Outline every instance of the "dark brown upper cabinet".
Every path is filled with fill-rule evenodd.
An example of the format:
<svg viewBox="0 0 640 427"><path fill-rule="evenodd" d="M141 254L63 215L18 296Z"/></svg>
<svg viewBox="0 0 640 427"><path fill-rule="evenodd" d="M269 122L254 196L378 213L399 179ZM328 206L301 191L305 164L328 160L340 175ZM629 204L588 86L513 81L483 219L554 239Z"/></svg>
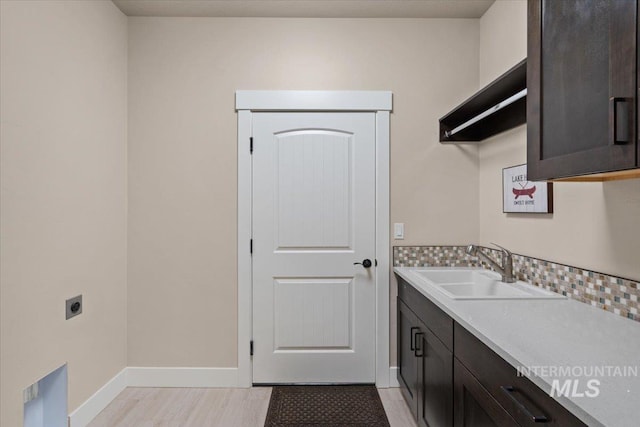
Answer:
<svg viewBox="0 0 640 427"><path fill-rule="evenodd" d="M533 181L557 179L590 175L583 180L608 179L612 177L639 176L640 156L637 127L637 106L639 89L637 82L638 58L638 5L636 0L528 0L527 118L527 150L528 178Z"/></svg>

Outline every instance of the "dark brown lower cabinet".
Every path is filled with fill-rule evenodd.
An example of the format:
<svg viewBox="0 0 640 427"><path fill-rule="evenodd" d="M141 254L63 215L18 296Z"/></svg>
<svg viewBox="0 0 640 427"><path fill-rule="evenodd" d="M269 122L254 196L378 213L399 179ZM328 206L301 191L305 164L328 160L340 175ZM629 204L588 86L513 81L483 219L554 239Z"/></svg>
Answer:
<svg viewBox="0 0 640 427"><path fill-rule="evenodd" d="M420 427L453 426L453 354L430 330L426 325L419 321L419 330L416 341L417 345L418 375L418 415L417 420Z"/></svg>
<svg viewBox="0 0 640 427"><path fill-rule="evenodd" d="M491 395L469 371L456 359L454 361L454 427L484 427L519 426L507 412Z"/></svg>
<svg viewBox="0 0 640 427"><path fill-rule="evenodd" d="M417 316L408 306L398 299L398 380L401 386L402 393L412 413L421 427L445 427L452 426L453 420L453 354L424 323L419 320Z"/></svg>
<svg viewBox="0 0 640 427"><path fill-rule="evenodd" d="M419 329L418 324L417 317L399 298L397 301L397 337L398 347L397 351L398 367L398 379L403 396L409 407L412 414L417 414L418 402L418 391L417 387L418 373L418 367L417 358L415 352L415 335Z"/></svg>
<svg viewBox="0 0 640 427"><path fill-rule="evenodd" d="M397 323L398 379L402 393L419 427L486 427L537 426L543 424L549 427L587 427L559 403L527 378L517 375L516 369L403 279L398 276Z"/></svg>

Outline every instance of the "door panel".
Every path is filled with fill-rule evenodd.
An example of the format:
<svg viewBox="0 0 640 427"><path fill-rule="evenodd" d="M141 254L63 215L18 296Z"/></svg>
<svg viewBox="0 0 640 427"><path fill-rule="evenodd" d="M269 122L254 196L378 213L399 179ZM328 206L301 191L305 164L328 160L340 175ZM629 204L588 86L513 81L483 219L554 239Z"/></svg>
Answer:
<svg viewBox="0 0 640 427"><path fill-rule="evenodd" d="M353 332L351 323L353 294L353 280L349 278L328 278L322 279L309 278L305 279L276 279L274 297L275 331L275 351L287 349L338 349L353 350L352 341Z"/></svg>
<svg viewBox="0 0 640 427"><path fill-rule="evenodd" d="M253 117L253 334L254 340L253 383L375 383L375 281L372 267L367 269L353 263L375 258L375 115L371 113L255 113Z"/></svg>
<svg viewBox="0 0 640 427"><path fill-rule="evenodd" d="M352 250L353 230L353 222L351 204L352 200L353 150L353 134L315 129L297 131L285 132L274 135L274 144L277 180L275 191L277 230L276 250L297 249L295 250Z"/></svg>
<svg viewBox="0 0 640 427"><path fill-rule="evenodd" d="M547 0L543 2L542 13L542 26L546 30L542 38L542 93L550 96L542 96L542 108L544 112L544 125L542 131L542 159L551 158L585 150L594 149L607 143L609 127L609 85L610 9L609 0L592 0L585 2ZM586 51L575 48L576 33L581 35L581 42ZM589 108L577 108L577 106L589 106Z"/></svg>

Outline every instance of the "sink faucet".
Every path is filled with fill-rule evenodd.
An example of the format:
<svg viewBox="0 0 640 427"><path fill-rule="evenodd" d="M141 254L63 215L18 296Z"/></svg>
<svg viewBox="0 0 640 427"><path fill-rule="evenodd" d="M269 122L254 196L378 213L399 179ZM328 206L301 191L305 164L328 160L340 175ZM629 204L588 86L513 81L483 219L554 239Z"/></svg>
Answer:
<svg viewBox="0 0 640 427"><path fill-rule="evenodd" d="M466 251L469 255L481 257L485 260L502 275L502 282L508 283L512 283L516 282L513 272L513 262L512 253L502 246L492 243L495 246L501 249L502 253L502 265L501 265L489 256L480 251L478 247L472 244L468 246Z"/></svg>

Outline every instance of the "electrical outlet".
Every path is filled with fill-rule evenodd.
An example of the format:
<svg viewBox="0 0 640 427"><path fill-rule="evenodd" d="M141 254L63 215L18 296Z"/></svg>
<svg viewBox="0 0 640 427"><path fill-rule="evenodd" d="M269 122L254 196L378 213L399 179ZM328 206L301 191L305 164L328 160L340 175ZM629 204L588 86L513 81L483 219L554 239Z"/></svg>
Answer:
<svg viewBox="0 0 640 427"><path fill-rule="evenodd" d="M66 310L66 318L67 320L78 315L82 313L82 295L77 296L66 300L65 304Z"/></svg>

